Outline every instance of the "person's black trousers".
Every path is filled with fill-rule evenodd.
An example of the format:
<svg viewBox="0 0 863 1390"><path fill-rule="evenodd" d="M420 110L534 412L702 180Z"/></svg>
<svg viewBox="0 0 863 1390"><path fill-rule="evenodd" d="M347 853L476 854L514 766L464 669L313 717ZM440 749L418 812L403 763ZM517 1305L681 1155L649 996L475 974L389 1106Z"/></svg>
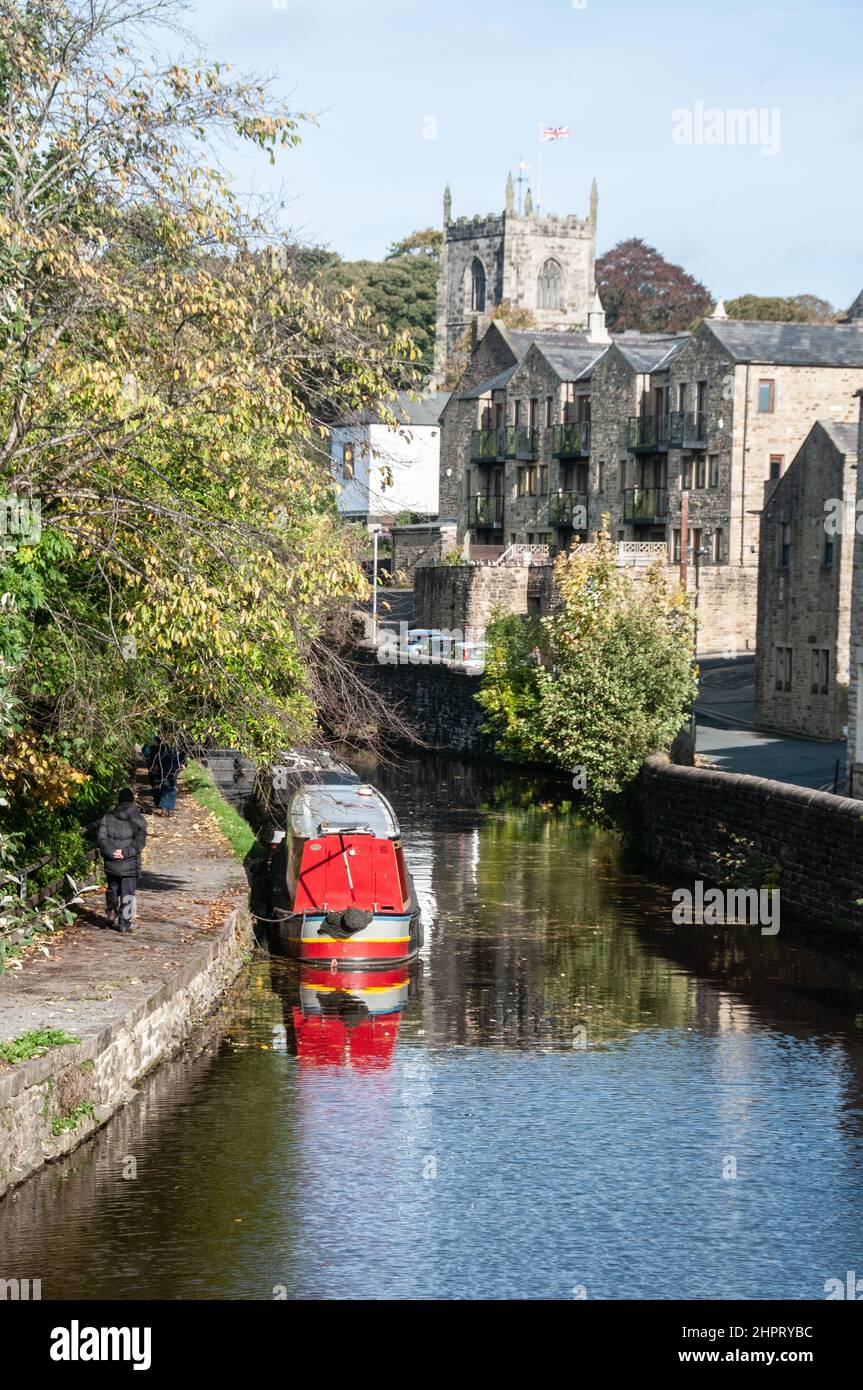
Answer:
<svg viewBox="0 0 863 1390"><path fill-rule="evenodd" d="M134 908L134 904L137 881L136 877L122 877L107 875L106 908L109 916L118 916L118 926L126 926L131 927Z"/></svg>

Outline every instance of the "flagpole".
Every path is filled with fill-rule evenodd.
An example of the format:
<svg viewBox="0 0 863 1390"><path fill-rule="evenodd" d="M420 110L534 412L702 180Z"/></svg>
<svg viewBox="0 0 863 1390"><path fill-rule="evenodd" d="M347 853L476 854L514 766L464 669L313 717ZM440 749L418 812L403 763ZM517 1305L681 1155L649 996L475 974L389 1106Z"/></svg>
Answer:
<svg viewBox="0 0 863 1390"><path fill-rule="evenodd" d="M536 208L537 214L539 214L541 205L541 186L542 164L542 132L543 128L542 123L539 123L538 157L537 166L537 191Z"/></svg>

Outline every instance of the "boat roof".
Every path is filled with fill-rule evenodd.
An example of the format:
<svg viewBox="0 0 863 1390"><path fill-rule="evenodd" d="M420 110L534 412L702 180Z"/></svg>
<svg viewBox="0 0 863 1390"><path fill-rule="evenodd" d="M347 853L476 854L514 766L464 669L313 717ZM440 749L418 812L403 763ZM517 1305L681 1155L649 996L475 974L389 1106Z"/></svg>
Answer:
<svg viewBox="0 0 863 1390"><path fill-rule="evenodd" d="M359 784L360 778L348 765L325 750L310 748L295 748L280 752L272 768L287 769L283 776L285 789L293 790L305 785L340 786Z"/></svg>
<svg viewBox="0 0 863 1390"><path fill-rule="evenodd" d="M359 831L369 833L377 838L396 838L400 833L395 813L386 799L374 786L359 784L342 786L306 786L295 794L289 807L289 824L292 835L303 838L311 838L328 833Z"/></svg>

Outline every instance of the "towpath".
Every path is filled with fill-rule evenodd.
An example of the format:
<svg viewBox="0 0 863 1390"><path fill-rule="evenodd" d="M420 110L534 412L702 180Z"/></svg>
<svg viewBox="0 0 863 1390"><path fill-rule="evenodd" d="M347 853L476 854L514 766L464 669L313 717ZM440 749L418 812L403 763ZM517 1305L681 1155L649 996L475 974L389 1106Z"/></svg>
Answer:
<svg viewBox="0 0 863 1390"><path fill-rule="evenodd" d="M104 892L87 893L74 924L26 949L19 967L0 975L0 1044L31 1030L61 1029L83 1040L123 1018L184 964L196 945L212 937L231 910L246 899L246 876L212 817L189 794L181 790L173 819L153 816L146 793L140 786L138 800L148 822L148 839L139 886L135 930L129 935L98 928L104 917ZM0 1076L9 1066L0 1061Z"/></svg>

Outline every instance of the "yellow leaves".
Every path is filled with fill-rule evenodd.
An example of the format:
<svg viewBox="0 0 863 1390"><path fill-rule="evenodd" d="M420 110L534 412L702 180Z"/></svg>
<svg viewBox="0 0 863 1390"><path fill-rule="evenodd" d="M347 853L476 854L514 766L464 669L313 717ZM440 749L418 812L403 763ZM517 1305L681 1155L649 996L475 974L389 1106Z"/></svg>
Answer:
<svg viewBox="0 0 863 1390"><path fill-rule="evenodd" d="M26 731L15 735L7 741L0 758L0 786L8 799L23 797L52 809L67 805L82 786L91 778L55 753L45 750L36 734Z"/></svg>

